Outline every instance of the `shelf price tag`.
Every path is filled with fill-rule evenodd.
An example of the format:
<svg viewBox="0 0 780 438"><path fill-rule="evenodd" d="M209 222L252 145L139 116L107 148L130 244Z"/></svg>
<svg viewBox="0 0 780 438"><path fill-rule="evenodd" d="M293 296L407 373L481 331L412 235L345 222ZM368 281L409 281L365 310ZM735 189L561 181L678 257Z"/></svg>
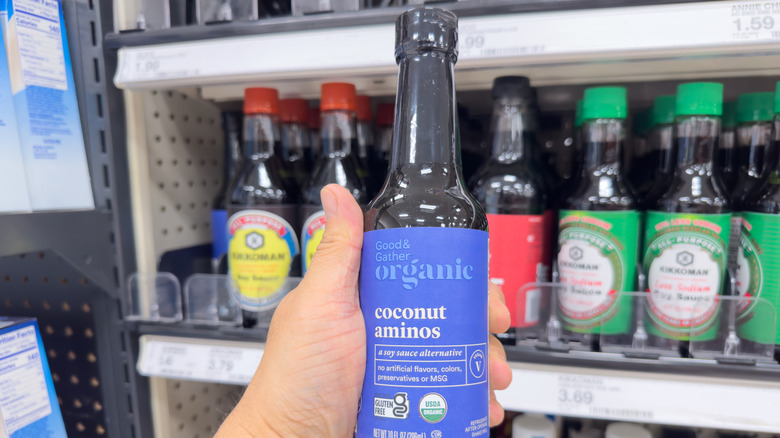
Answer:
<svg viewBox="0 0 780 438"><path fill-rule="evenodd" d="M776 418L776 407L780 405L780 383L745 379L732 379L710 378L698 376L564 367L519 363L513 363L513 382L508 390L497 392L498 401L508 410L537 412L568 416L700 427L705 427L775 433L780 432L780 423Z"/></svg>
<svg viewBox="0 0 780 438"><path fill-rule="evenodd" d="M734 2L729 5L729 11L731 19L731 26L730 30L733 41L744 41L774 39L780 40L780 4L776 1L764 1L762 2Z"/></svg>
<svg viewBox="0 0 780 438"><path fill-rule="evenodd" d="M159 377L243 385L248 384L261 360L263 352L262 345L255 345L248 343L214 341L210 344L205 341L193 341L189 339L152 336L143 336L140 341L141 351L137 366L138 371L142 376Z"/></svg>

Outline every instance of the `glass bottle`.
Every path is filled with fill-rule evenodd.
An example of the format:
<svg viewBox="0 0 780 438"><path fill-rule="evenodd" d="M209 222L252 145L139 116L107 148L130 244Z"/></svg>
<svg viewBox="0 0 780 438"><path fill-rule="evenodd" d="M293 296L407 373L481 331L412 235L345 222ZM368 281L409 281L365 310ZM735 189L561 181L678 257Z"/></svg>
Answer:
<svg viewBox="0 0 780 438"><path fill-rule="evenodd" d="M628 170L627 174L633 177L630 181L634 194L639 200L652 188L654 169L657 169L656 154L652 149L653 144L650 141L649 137L652 113L652 108L635 113L632 122L632 142L633 156L628 157L630 161L626 168Z"/></svg>
<svg viewBox="0 0 780 438"><path fill-rule="evenodd" d="M298 221L295 191L290 188L280 172L284 164L275 151L279 149L278 92L273 88L249 88L245 90L244 114L244 163L228 188L228 269L236 287L236 297L244 311L244 326L251 327L257 323L257 312L273 307L280 297L279 292L290 275L297 275L299 271L299 248L295 230Z"/></svg>
<svg viewBox="0 0 780 438"><path fill-rule="evenodd" d="M364 217L364 236L360 280L360 302L366 322L367 344L366 374L362 394L363 407L358 414L356 438L373 437L378 426L394 435L410 429L423 436L469 437L488 434L487 332L488 240L486 215L465 187L460 163L453 67L456 60L457 18L452 12L435 9L415 9L401 14L396 24L396 58L399 68L396 114L390 170L382 190L368 205ZM403 417L389 421L377 418L374 407L388 404L398 409L384 411L390 416L396 414ZM467 386L465 368L448 366L456 356L469 371ZM415 367L437 367L436 373L416 373ZM419 384L424 375L426 388ZM397 362L380 360L394 358Z"/></svg>
<svg viewBox="0 0 780 438"><path fill-rule="evenodd" d="M677 159L672 184L646 217L644 267L648 280L649 295L647 301L647 332L655 338L651 341L655 346L686 354L687 342L693 334L701 342L715 339L718 331L719 309L717 296L723 293L727 262L731 215L727 198L718 182L714 169L714 154L718 147L723 90L722 83L683 83L677 87L675 137L677 145Z"/></svg>
<svg viewBox="0 0 780 438"><path fill-rule="evenodd" d="M305 274L324 233L325 218L320 199L320 192L326 185L334 183L347 188L361 205L365 205L367 198L365 186L358 173L358 161L353 153L357 148L356 116L356 94L354 85L346 83L324 83L321 88L321 154L315 165L310 179L303 190L301 213L303 224L301 231L302 271Z"/></svg>
<svg viewBox="0 0 780 438"><path fill-rule="evenodd" d="M584 94L582 134L583 138L584 161L578 189L564 201L559 216L558 251L557 257L561 287L558 298L560 320L571 339L582 343L582 348L593 348L598 335L619 336L628 334L632 327L631 297L617 294L634 289L638 231L638 216L635 199L622 172L627 110L626 89L621 87L595 87L586 89Z"/></svg>
<svg viewBox="0 0 780 438"><path fill-rule="evenodd" d="M357 142L356 158L358 159L358 174L364 181L369 194L374 195L377 189L374 175L370 172L369 162L374 153L374 138L372 122L371 100L369 96L359 94L356 98L356 110L357 120L356 124Z"/></svg>
<svg viewBox="0 0 780 438"><path fill-rule="evenodd" d="M737 291L741 297L749 297L752 301L742 300L737 308L739 320L746 321L738 327L738 332L742 340L756 343L780 345L780 329L777 323L780 306L780 267L777 262L780 258L780 241L778 234L780 227L780 82L777 82L773 102L773 113L771 139L768 156L773 160L767 182L754 198L747 198L742 216L742 224L737 263Z"/></svg>
<svg viewBox="0 0 780 438"><path fill-rule="evenodd" d="M653 162L652 183L650 190L640 199L640 207L644 210L650 207L654 207L657 201L668 189L671 183L675 165L674 146L674 128L676 99L675 95L656 96L652 110L652 119L649 137L650 148L655 158L649 161Z"/></svg>
<svg viewBox="0 0 780 438"><path fill-rule="evenodd" d="M299 188L304 185L310 171L309 165L311 150L311 138L308 127L308 103L303 99L289 98L280 100L280 114L281 150L277 152L285 163L290 176L288 180L291 186Z"/></svg>
<svg viewBox="0 0 780 438"><path fill-rule="evenodd" d="M387 175L392 150L393 134L393 124L395 108L395 104L391 103L379 103L377 106L377 112L375 121L376 129L376 145L373 162L370 172L379 181L378 186L381 186Z"/></svg>
<svg viewBox="0 0 780 438"><path fill-rule="evenodd" d="M242 163L242 153L241 149L242 139L242 126L243 112L227 111L222 113L223 130L224 134L223 183L214 201L211 216L212 240L212 273L226 273L227 263L225 257L228 245L227 228L228 215L226 193L230 184Z"/></svg>
<svg viewBox="0 0 780 438"><path fill-rule="evenodd" d="M736 182L731 198L734 210L740 210L747 198L755 195L769 176L770 167L767 156L772 133L772 126L774 98L774 93L767 92L741 94L738 98L737 105L736 152L737 163Z"/></svg>
<svg viewBox="0 0 780 438"><path fill-rule="evenodd" d="M533 337L537 336L542 300L541 291L535 288L525 289L525 285L538 281L546 281L546 275L549 271L546 255L550 242L544 215L548 197L543 177L534 161L536 109L532 101L530 82L527 77L507 76L494 79L492 93L494 102L491 129L492 152L489 158L472 180L472 192L486 212L491 232L490 247L490 280L501 287L511 316L511 327L507 332L497 335L502 342L513 345L519 337Z"/></svg>
<svg viewBox="0 0 780 438"><path fill-rule="evenodd" d="M718 145L716 152L715 169L721 189L723 193L729 195L734 192L737 180L737 167L736 124L737 101L724 102L722 106L721 130Z"/></svg>

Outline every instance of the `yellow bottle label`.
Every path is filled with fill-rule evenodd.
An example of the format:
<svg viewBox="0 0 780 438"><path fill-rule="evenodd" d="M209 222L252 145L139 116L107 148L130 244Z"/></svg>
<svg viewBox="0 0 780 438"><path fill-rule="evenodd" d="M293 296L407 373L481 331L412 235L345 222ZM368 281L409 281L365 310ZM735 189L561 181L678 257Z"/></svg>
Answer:
<svg viewBox="0 0 780 438"><path fill-rule="evenodd" d="M270 302L274 302L288 278L294 257L299 253L297 236L291 225L283 218L267 211L253 210L245 210L232 215L228 222L228 230L230 241L228 248L229 271L237 290L237 298L242 307L248 310L259 310Z"/></svg>
<svg viewBox="0 0 780 438"><path fill-rule="evenodd" d="M319 245L322 240L324 232L326 219L323 211L319 211L309 216L303 226L302 246L303 254L303 273L305 274L309 267Z"/></svg>

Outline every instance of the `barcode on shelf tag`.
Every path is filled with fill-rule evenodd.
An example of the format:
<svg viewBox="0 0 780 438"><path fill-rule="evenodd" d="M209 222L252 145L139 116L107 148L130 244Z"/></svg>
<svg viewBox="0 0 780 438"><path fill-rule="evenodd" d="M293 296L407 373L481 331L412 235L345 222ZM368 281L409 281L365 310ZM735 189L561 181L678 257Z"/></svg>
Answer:
<svg viewBox="0 0 780 438"><path fill-rule="evenodd" d="M512 384L508 390L497 392L498 401L508 410L539 412L557 415L688 426L746 430L775 433L780 432L780 424L777 420L776 409L780 404L780 384L759 381L709 378L682 375L555 367L544 365L514 363Z"/></svg>
<svg viewBox="0 0 780 438"><path fill-rule="evenodd" d="M137 367L139 374L147 376L243 385L248 384L255 372L263 354L263 345L237 342L201 341L194 341L190 339L152 336L143 336L140 341L140 353Z"/></svg>

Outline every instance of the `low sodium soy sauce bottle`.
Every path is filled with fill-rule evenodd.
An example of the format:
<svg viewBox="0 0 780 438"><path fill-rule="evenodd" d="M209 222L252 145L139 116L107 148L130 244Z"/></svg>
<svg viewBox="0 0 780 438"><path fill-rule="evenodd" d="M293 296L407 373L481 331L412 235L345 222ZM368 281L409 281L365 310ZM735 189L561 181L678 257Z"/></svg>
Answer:
<svg viewBox="0 0 780 438"><path fill-rule="evenodd" d="M717 297L724 293L731 222L730 204L714 173L714 154L718 147L723 90L722 83L683 83L677 87L675 135L677 150L676 168L670 188L646 214L644 267L648 280L649 295L647 301L648 314L646 320L647 332L655 338L649 344L684 355L688 355L688 343L693 335L697 341L713 341L718 335L720 310Z"/></svg>
<svg viewBox="0 0 780 438"><path fill-rule="evenodd" d="M550 242L545 213L548 196L544 179L534 161L534 150L537 145L535 109L529 79L518 75L495 78L492 91L494 101L491 128L491 155L472 180L472 192L486 212L491 233L490 246L490 280L501 287L511 316L511 323L508 332L496 335L505 344L514 345L518 339L538 336L541 309L545 298L538 288L523 288L528 284L546 280L548 269L546 255Z"/></svg>
<svg viewBox="0 0 780 438"><path fill-rule="evenodd" d="M737 266L737 288L740 296L755 298L751 301L745 300L741 302L737 309L740 320L745 322L738 326L738 333L743 342L780 345L780 331L776 322L778 318L780 306L780 267L777 262L780 258L780 169L780 82L777 82L773 102L773 113L771 141L769 149L772 162L768 180L756 197L746 200L742 214L742 225Z"/></svg>
<svg viewBox="0 0 780 438"><path fill-rule="evenodd" d="M488 252L487 219L478 203L466 189L461 173L453 69L456 60L457 18L453 13L437 9L414 9L402 14L396 22L396 59L399 65L398 89L390 171L382 190L369 204L364 215L364 239L360 275L360 301L366 324L367 345L366 370L355 437L400 436L399 431L409 436L469 437L488 434L487 324Z"/></svg>
<svg viewBox="0 0 780 438"><path fill-rule="evenodd" d="M321 129L320 133L321 153L315 164L311 178L303 189L301 216L303 223L301 230L302 273L305 274L324 233L325 218L320 199L320 192L326 185L334 183L343 186L349 190L361 206L367 202L366 188L358 172L358 161L354 154L357 149L356 112L356 93L354 84L344 83L324 83L321 88Z"/></svg>
<svg viewBox="0 0 780 438"><path fill-rule="evenodd" d="M564 201L559 216L558 249L557 258L561 288L558 297L559 317L570 339L581 342L582 348L597 348L598 336L621 336L630 334L632 327L632 298L618 293L634 291L635 279L639 215L636 209L636 200L623 174L622 161L625 139L625 121L627 114L626 89L621 87L593 87L584 91L582 132L584 152L584 159L579 188Z"/></svg>
<svg viewBox="0 0 780 438"><path fill-rule="evenodd" d="M279 297L279 292L289 276L298 276L300 271L300 252L296 235L298 221L297 194L287 183L281 173L283 162L275 152L279 147L279 106L277 90L268 88L250 88L245 91L245 104L243 164L228 188L228 216L227 231L229 240L227 253L228 270L237 288L236 297L244 312L244 327L251 327L257 323L257 313L274 305Z"/></svg>
<svg viewBox="0 0 780 438"><path fill-rule="evenodd" d="M770 139L772 134L774 93L770 92L758 92L756 93L746 93L739 96L737 102L737 118L736 137L737 177L735 186L731 196L732 206L735 211L741 210L744 203L760 189L766 181L772 166L768 161Z"/></svg>

